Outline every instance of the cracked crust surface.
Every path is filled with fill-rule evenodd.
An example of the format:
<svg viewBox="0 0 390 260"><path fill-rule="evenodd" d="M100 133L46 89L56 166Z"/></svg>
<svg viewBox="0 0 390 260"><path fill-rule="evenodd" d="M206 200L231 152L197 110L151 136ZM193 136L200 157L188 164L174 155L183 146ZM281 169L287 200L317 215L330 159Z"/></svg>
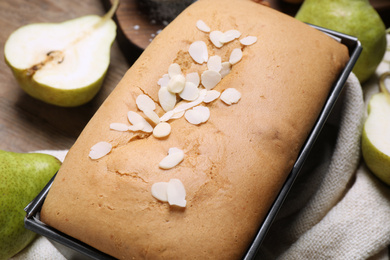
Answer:
<svg viewBox="0 0 390 260"><path fill-rule="evenodd" d="M113 92L90 121L68 154L54 182L42 209L41 216L43 221L61 231L120 259L241 259L269 208L277 195L321 109L331 87L348 58L347 48L329 37L290 17L248 0L231 0L227 5L225 0L199 0L189 8L159 34L138 60L129 70ZM158 79L166 73L170 64L176 62L180 64L184 73L205 70L205 65L195 64L186 52L193 41L200 40L207 42L210 56L217 54L225 61L232 50L240 45L236 42L228 44L220 49L214 48L208 40L208 35L196 29L195 24L198 19L202 19L214 30L226 31L232 29L238 29L244 37L249 35L258 36L258 43L243 48L244 57L221 82L215 89L219 91L233 86L243 94L239 103L229 106L218 100L207 105L212 113L208 122L199 126L190 125L184 118L171 121L172 131L169 137L161 140L144 133L119 132L108 129L111 122L126 123L128 110L137 111L135 101L138 95L145 94L157 101ZM178 177L183 183L187 192L187 208L181 209L159 202L151 196L151 184L167 180ZM170 170L162 170L157 166L170 147L178 147L184 151L185 157L181 164ZM113 149L107 156L95 161L89 159L88 154L91 147L99 141L111 142ZM156 112L161 116L164 112L158 107Z"/></svg>

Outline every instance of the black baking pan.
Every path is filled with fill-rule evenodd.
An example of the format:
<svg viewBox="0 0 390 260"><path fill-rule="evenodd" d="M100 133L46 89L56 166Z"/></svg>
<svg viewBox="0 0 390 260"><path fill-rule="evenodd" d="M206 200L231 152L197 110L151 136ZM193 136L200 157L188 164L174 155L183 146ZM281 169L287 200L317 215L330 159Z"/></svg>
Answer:
<svg viewBox="0 0 390 260"><path fill-rule="evenodd" d="M350 58L346 66L335 83L313 129L300 152L299 156L278 195L256 235L252 243L249 247L243 259L248 260L255 259L259 249L271 225L289 192L292 186L312 148L326 121L343 89L346 81L352 70L362 50L361 45L357 38L337 32L319 27L311 25L315 28L335 38L348 47ZM103 253L92 247L81 242L46 225L39 220L40 211L47 194L55 177L52 179L35 199L25 208L26 214L24 223L26 228L48 238L67 259L115 259L112 257Z"/></svg>

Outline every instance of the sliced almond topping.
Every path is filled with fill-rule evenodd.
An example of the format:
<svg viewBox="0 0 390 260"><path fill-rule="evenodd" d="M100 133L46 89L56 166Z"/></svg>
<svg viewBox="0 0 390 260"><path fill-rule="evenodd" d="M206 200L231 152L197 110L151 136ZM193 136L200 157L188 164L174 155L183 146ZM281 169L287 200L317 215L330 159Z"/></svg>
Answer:
<svg viewBox="0 0 390 260"><path fill-rule="evenodd" d="M241 93L234 88L227 88L221 95L221 100L228 105L230 105L238 102L241 98Z"/></svg>
<svg viewBox="0 0 390 260"><path fill-rule="evenodd" d="M206 43L202 41L196 41L192 43L189 48L189 53L191 57L192 57L194 61L200 64L204 64L203 63L208 61L208 52Z"/></svg>
<svg viewBox="0 0 390 260"><path fill-rule="evenodd" d="M127 114L129 122L133 125L135 125L139 123L140 123L144 124L143 123L145 120L142 116L137 113L133 111L128 111L128 114Z"/></svg>
<svg viewBox="0 0 390 260"><path fill-rule="evenodd" d="M186 82L183 90L179 95L181 98L187 101L192 101L196 100L199 96L199 90L197 86L191 82Z"/></svg>
<svg viewBox="0 0 390 260"><path fill-rule="evenodd" d="M161 160L159 164L159 167L163 169L170 169L178 165L184 158L184 152L181 150L177 148L170 148L168 152L168 156Z"/></svg>
<svg viewBox="0 0 390 260"><path fill-rule="evenodd" d="M203 72L201 76L201 82L204 87L208 90L210 90L214 88L221 80L221 75L220 73L213 70L207 70Z"/></svg>
<svg viewBox="0 0 390 260"><path fill-rule="evenodd" d="M179 118L183 117L183 116L185 112L186 111L182 111L180 112L174 113L172 117L170 118L173 119L179 119Z"/></svg>
<svg viewBox="0 0 390 260"><path fill-rule="evenodd" d="M157 124L154 129L153 132L153 136L155 136L157 138L163 138L169 135L171 131L171 128L170 124L165 122L160 122L162 123Z"/></svg>
<svg viewBox="0 0 390 260"><path fill-rule="evenodd" d="M181 207L185 207L186 205L186 199L185 201L186 193L185 188L182 182L178 179L171 179L168 183L167 189L167 193L168 203L171 205L173 205Z"/></svg>
<svg viewBox="0 0 390 260"><path fill-rule="evenodd" d="M241 35L241 33L237 30L230 30L223 33L223 34L219 39L219 40L222 44L230 42L240 37Z"/></svg>
<svg viewBox="0 0 390 260"><path fill-rule="evenodd" d="M151 190L152 196L159 200L163 202L168 202L168 193L167 195L168 182L157 182L152 185Z"/></svg>
<svg viewBox="0 0 390 260"><path fill-rule="evenodd" d="M210 115L210 112L208 108L203 106L197 106L190 110L187 110L184 116L189 123L196 125L198 125L205 122L209 119Z"/></svg>
<svg viewBox="0 0 390 260"><path fill-rule="evenodd" d="M184 89L186 81L184 76L180 74L173 76L170 80L167 87L168 91L172 93L180 93Z"/></svg>
<svg viewBox="0 0 390 260"><path fill-rule="evenodd" d="M168 74L164 74L163 77L160 78L158 82L158 85L160 85L160 87L167 87L170 80L170 78Z"/></svg>
<svg viewBox="0 0 390 260"><path fill-rule="evenodd" d="M210 32L210 27L206 25L206 23L204 21L200 20L198 20L196 24L196 25L199 30L208 33L206 32Z"/></svg>
<svg viewBox="0 0 390 260"><path fill-rule="evenodd" d="M140 123L138 123L134 125L129 126L128 129L129 130L134 132L143 130L145 126L142 122Z"/></svg>
<svg viewBox="0 0 390 260"><path fill-rule="evenodd" d="M164 115L160 117L160 122L164 122L168 121L173 117L175 113L174 114L174 110L169 110L171 111L166 112Z"/></svg>
<svg viewBox="0 0 390 260"><path fill-rule="evenodd" d="M160 119L158 115L155 111L151 110L145 109L143 112L147 118L149 118L153 123L157 125L158 124L160 123Z"/></svg>
<svg viewBox="0 0 390 260"><path fill-rule="evenodd" d="M247 46L250 45L251 45L257 42L257 37L253 36L248 36L240 40L240 43Z"/></svg>
<svg viewBox="0 0 390 260"><path fill-rule="evenodd" d="M186 75L186 82L191 82L198 87L200 83L200 78L198 73L197 72L193 72Z"/></svg>
<svg viewBox="0 0 390 260"><path fill-rule="evenodd" d="M179 64L175 63L173 63L169 66L168 70L168 74L170 78L173 78L174 76L181 75L182 73L181 69Z"/></svg>
<svg viewBox="0 0 390 260"><path fill-rule="evenodd" d="M133 129L137 129L135 131L136 131L140 130L144 132L151 133L153 130L153 128L142 116L135 112L131 111L129 111L127 116L129 121L133 126L134 128L129 127L129 131L130 130L134 131Z"/></svg>
<svg viewBox="0 0 390 260"><path fill-rule="evenodd" d="M90 158L94 160L99 159L106 155L111 151L112 147L112 146L110 143L102 141L97 143L93 146L91 148L89 155Z"/></svg>
<svg viewBox="0 0 390 260"><path fill-rule="evenodd" d="M223 78L228 74L230 73L231 69L232 66L230 62L224 62L220 65L222 66L220 73L222 78Z"/></svg>
<svg viewBox="0 0 390 260"><path fill-rule="evenodd" d="M202 106L198 106L191 109L193 110L200 114L201 115L202 123L205 123L210 117L210 111L208 107Z"/></svg>
<svg viewBox="0 0 390 260"><path fill-rule="evenodd" d="M207 91L207 93L205 97L203 102L205 103L209 103L215 100L220 96L220 92L219 92L215 90L210 90L212 91Z"/></svg>
<svg viewBox="0 0 390 260"><path fill-rule="evenodd" d="M128 131L128 125L121 123L111 123L110 125L110 129L118 131L123 131L121 132Z"/></svg>
<svg viewBox="0 0 390 260"><path fill-rule="evenodd" d="M142 111L147 110L155 110L156 107L154 101L148 96L144 94L142 94L138 96L136 100L137 107Z"/></svg>
<svg viewBox="0 0 390 260"><path fill-rule="evenodd" d="M233 65L239 62L242 58L243 54L242 55L242 50L239 48L235 48L232 52L229 59L229 62Z"/></svg>
<svg viewBox="0 0 390 260"><path fill-rule="evenodd" d="M175 206L184 207L186 206L186 199L185 201L186 193L185 188L182 182L178 179L170 179L170 181L168 182L159 182L155 183L152 185L151 190L152 196L159 200L163 202L168 202L171 206Z"/></svg>
<svg viewBox="0 0 390 260"><path fill-rule="evenodd" d="M179 105L174 108L173 113L174 114L180 113L198 105L202 103L206 95L207 91L206 89L201 89L199 92L199 97L195 100L191 102L185 103L183 103Z"/></svg>
<svg viewBox="0 0 390 260"><path fill-rule="evenodd" d="M142 131L147 133L151 133L153 132L153 128L146 120L144 126L141 130Z"/></svg>
<svg viewBox="0 0 390 260"><path fill-rule="evenodd" d="M212 31L209 36L210 40L214 45L215 47L220 48L224 45L220 42L220 38L224 35L224 33L220 31Z"/></svg>
<svg viewBox="0 0 390 260"><path fill-rule="evenodd" d="M213 70L217 72L221 72L219 71L223 68L222 67L221 57L217 55L213 56L211 56L208 61L207 64L209 70Z"/></svg>
<svg viewBox="0 0 390 260"><path fill-rule="evenodd" d="M172 110L174 107L176 103L176 96L175 94L170 92L167 87L161 87L158 93L159 101L159 102L161 106L166 112Z"/></svg>

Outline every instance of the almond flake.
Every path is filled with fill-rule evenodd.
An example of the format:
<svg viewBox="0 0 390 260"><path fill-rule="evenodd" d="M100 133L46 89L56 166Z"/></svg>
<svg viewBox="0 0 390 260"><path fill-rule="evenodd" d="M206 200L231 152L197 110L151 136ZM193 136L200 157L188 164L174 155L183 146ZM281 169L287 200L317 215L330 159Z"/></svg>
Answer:
<svg viewBox="0 0 390 260"><path fill-rule="evenodd" d="M140 131L144 129L145 125L141 122L142 123L137 123L134 125L128 126L128 130L133 131L133 132Z"/></svg>
<svg viewBox="0 0 390 260"><path fill-rule="evenodd" d="M158 85L160 85L160 87L167 87L169 82L170 78L168 74L164 74L163 77L161 77L158 81Z"/></svg>
<svg viewBox="0 0 390 260"><path fill-rule="evenodd" d="M158 115L155 111L151 110L145 109L143 112L147 118L149 118L154 124L158 124L160 123L160 119Z"/></svg>
<svg viewBox="0 0 390 260"><path fill-rule="evenodd" d="M175 148L170 148L168 151L168 156L167 156L160 161L159 166L160 168L165 169L170 169L178 165L184 158L184 153L183 151L179 149L174 147Z"/></svg>
<svg viewBox="0 0 390 260"><path fill-rule="evenodd" d="M217 55L210 57L207 63L207 66L209 70L213 70L217 72L221 72L219 71L223 68L222 67L221 57Z"/></svg>
<svg viewBox="0 0 390 260"><path fill-rule="evenodd" d="M203 106L197 106L190 110L186 111L185 115L184 115L187 121L192 124L197 125L198 125L205 122L209 119L210 115L210 112L208 108Z"/></svg>
<svg viewBox="0 0 390 260"><path fill-rule="evenodd" d="M127 115L128 117L129 122L134 126L134 128L130 128L129 126L129 130L133 130L134 132L134 129L144 131L142 132L146 132L151 133L153 130L152 126L140 115L135 112L131 111L129 111Z"/></svg>
<svg viewBox="0 0 390 260"><path fill-rule="evenodd" d="M147 133L151 133L153 132L153 128L149 123L145 121L147 123L143 125L145 126L140 130L143 132Z"/></svg>
<svg viewBox="0 0 390 260"><path fill-rule="evenodd" d="M186 111L182 111L180 112L174 113L172 117L170 118L173 119L179 119L179 118L183 117L183 116L185 112Z"/></svg>
<svg viewBox="0 0 390 260"><path fill-rule="evenodd" d="M118 131L123 131L121 132L128 131L128 125L121 123L111 123L110 125L110 129Z"/></svg>
<svg viewBox="0 0 390 260"><path fill-rule="evenodd" d="M142 94L137 97L136 102L138 109L142 111L147 110L155 110L156 107L154 101L148 96L144 94Z"/></svg>
<svg viewBox="0 0 390 260"><path fill-rule="evenodd" d="M197 99L199 95L199 90L197 86L191 82L186 82L183 90L179 95L181 98L187 101L193 101Z"/></svg>
<svg viewBox="0 0 390 260"><path fill-rule="evenodd" d="M209 36L210 40L214 45L215 47L220 48L224 45L220 42L220 38L224 35L224 33L220 31L212 31Z"/></svg>
<svg viewBox="0 0 390 260"><path fill-rule="evenodd" d="M151 190L152 196L159 200L163 202L168 202L167 187L168 189L168 182L157 182L152 185Z"/></svg>
<svg viewBox="0 0 390 260"><path fill-rule="evenodd" d="M182 182L178 179L170 179L167 186L167 194L168 202L172 207L172 205L181 207L185 207L186 205L186 199L185 201L186 193L185 188Z"/></svg>
<svg viewBox="0 0 390 260"><path fill-rule="evenodd" d="M222 78L223 78L228 74L230 73L231 69L232 66L230 62L224 62L220 65L222 66L220 73Z"/></svg>
<svg viewBox="0 0 390 260"><path fill-rule="evenodd" d="M208 61L208 52L206 43L202 41L196 41L192 43L189 48L189 53L191 57L192 57L194 61L200 64L204 64L203 63Z"/></svg>
<svg viewBox="0 0 390 260"><path fill-rule="evenodd" d="M174 107L176 103L176 96L175 94L170 92L167 87L161 87L158 93L159 101L159 102L161 106L166 112L172 110Z"/></svg>
<svg viewBox="0 0 390 260"><path fill-rule="evenodd" d="M241 36L241 33L237 30L230 30L223 33L223 34L219 39L219 40L222 44L230 42Z"/></svg>
<svg viewBox="0 0 390 260"><path fill-rule="evenodd" d="M210 27L206 25L206 23L204 21L200 20L198 20L196 24L196 25L199 30L208 33L206 32L210 32Z"/></svg>
<svg viewBox="0 0 390 260"><path fill-rule="evenodd" d="M207 70L203 72L201 76L201 82L204 87L208 90L210 90L214 88L221 80L221 74L218 72L211 70Z"/></svg>
<svg viewBox="0 0 390 260"><path fill-rule="evenodd" d="M169 135L171 131L171 127L169 123L164 122L160 122L162 123L157 124L154 129L153 132L153 136L155 136L157 138L161 138L165 137Z"/></svg>
<svg viewBox="0 0 390 260"><path fill-rule="evenodd" d="M241 49L239 48L235 48L232 52L229 59L229 62L233 65L237 63L241 60L243 55Z"/></svg>
<svg viewBox="0 0 390 260"><path fill-rule="evenodd" d="M257 42L257 37L253 36L248 36L240 40L240 43L247 46L250 45L251 45Z"/></svg>
<svg viewBox="0 0 390 260"><path fill-rule="evenodd" d="M191 82L198 87L200 83L200 78L198 73L197 72L193 72L186 75L186 82Z"/></svg>
<svg viewBox="0 0 390 260"><path fill-rule="evenodd" d="M234 88L227 88L221 95L221 100L228 105L230 105L236 103L240 100L241 96L241 93Z"/></svg>
<svg viewBox="0 0 390 260"><path fill-rule="evenodd" d="M210 90L212 91L207 91L207 93L205 97L203 102L205 103L209 103L215 100L220 96L220 92L219 92L215 90Z"/></svg>
<svg viewBox="0 0 390 260"><path fill-rule="evenodd" d="M172 77L169 82L167 88L169 92L174 93L180 93L184 89L186 81L184 76L180 74Z"/></svg>
<svg viewBox="0 0 390 260"><path fill-rule="evenodd" d="M173 78L175 76L180 75L182 74L181 70L180 65L176 63L172 63L169 67L168 70L168 74L170 78Z"/></svg>
<svg viewBox="0 0 390 260"><path fill-rule="evenodd" d="M97 143L93 146L91 148L89 155L90 158L95 160L98 159L99 159L106 155L111 151L112 147L112 146L110 143L102 141Z"/></svg>
<svg viewBox="0 0 390 260"><path fill-rule="evenodd" d="M165 122L170 120L174 115L175 114L173 110L171 110L167 112L162 116L160 118L160 122Z"/></svg>
<svg viewBox="0 0 390 260"><path fill-rule="evenodd" d="M191 102L185 103L179 105L174 108L172 116L174 114L180 113L198 105L202 103L204 99L205 95L206 97L207 90L203 89L199 91L199 97L195 100Z"/></svg>

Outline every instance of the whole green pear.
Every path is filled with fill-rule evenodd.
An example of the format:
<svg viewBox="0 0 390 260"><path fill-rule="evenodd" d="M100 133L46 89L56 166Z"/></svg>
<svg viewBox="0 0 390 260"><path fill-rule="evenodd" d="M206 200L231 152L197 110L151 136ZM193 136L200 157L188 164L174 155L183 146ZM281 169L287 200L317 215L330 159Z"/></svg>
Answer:
<svg viewBox="0 0 390 260"><path fill-rule="evenodd" d="M305 0L296 14L296 19L308 23L336 31L356 37L361 42L363 50L353 70L354 74L358 77L359 81L363 83L369 79L375 72L377 67L383 58L386 48L386 29L384 24L378 13L370 4L368 0Z"/></svg>
<svg viewBox="0 0 390 260"><path fill-rule="evenodd" d="M26 247L35 237L35 233L24 228L24 218L26 214L24 211L25 206L34 199L59 169L61 162L56 158L48 154L32 153L17 153L0 150L0 239L0 258L1 260L10 258Z"/></svg>

